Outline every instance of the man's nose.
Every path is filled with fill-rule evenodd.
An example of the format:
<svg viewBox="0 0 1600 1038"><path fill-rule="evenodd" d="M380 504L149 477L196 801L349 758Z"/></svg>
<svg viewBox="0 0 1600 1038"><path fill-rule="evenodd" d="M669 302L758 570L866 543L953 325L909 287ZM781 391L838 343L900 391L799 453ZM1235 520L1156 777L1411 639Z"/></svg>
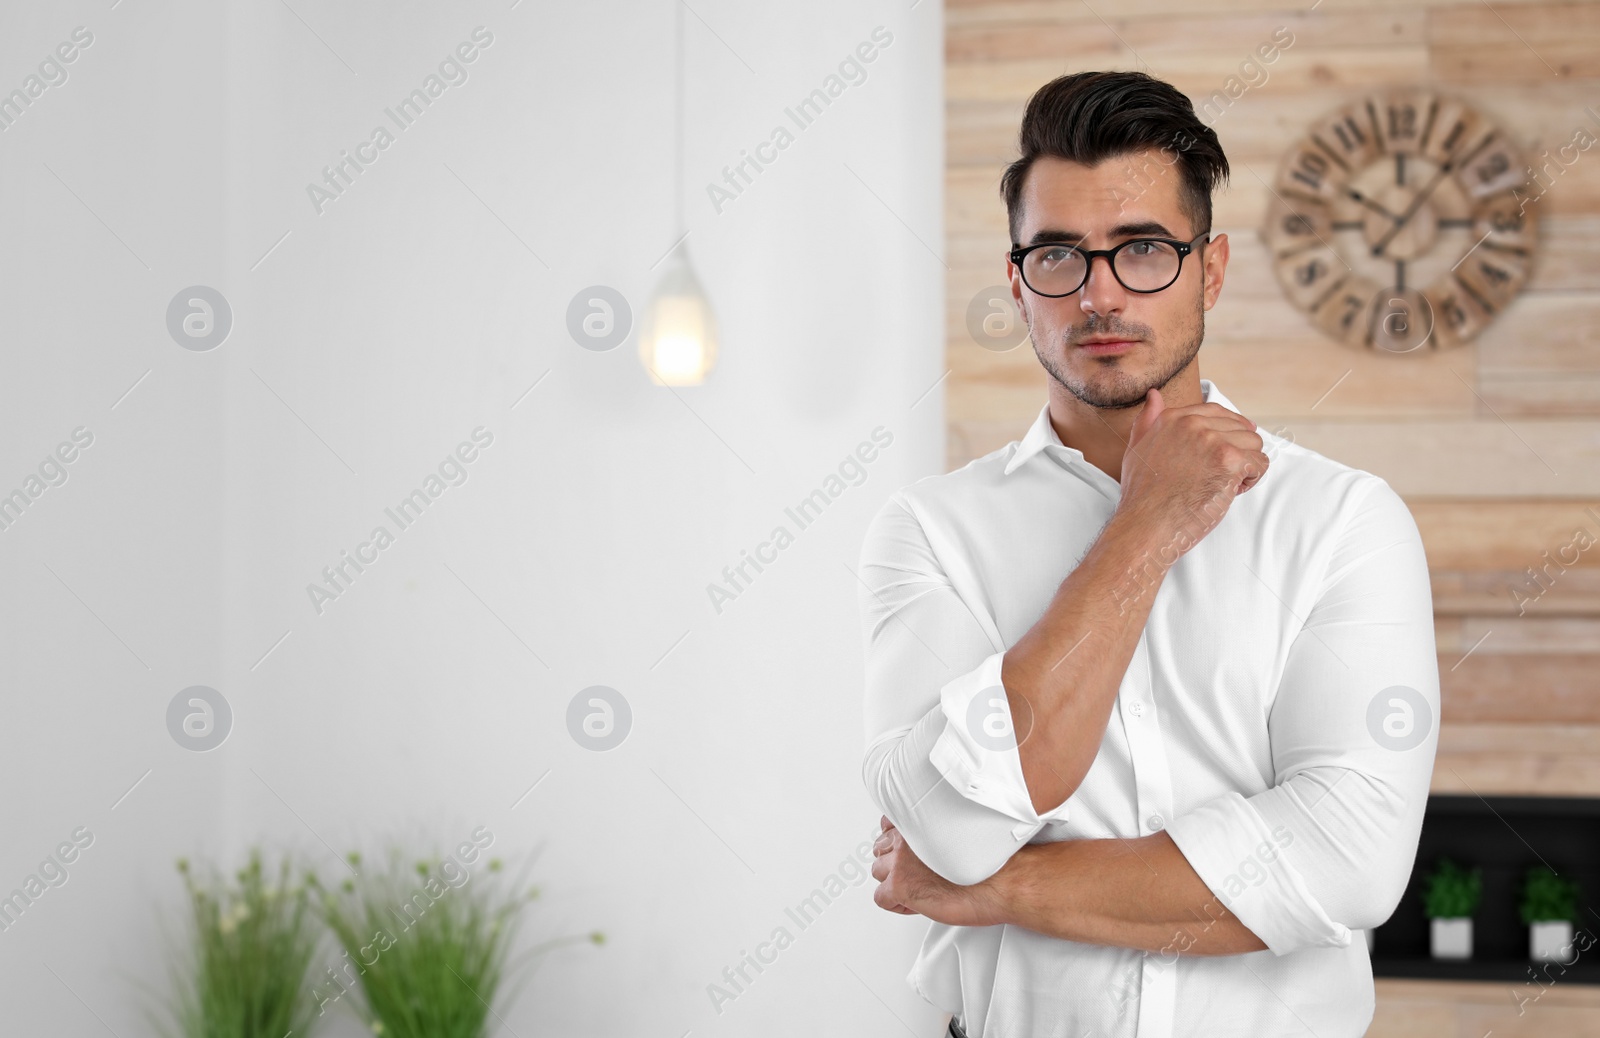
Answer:
<svg viewBox="0 0 1600 1038"><path fill-rule="evenodd" d="M1081 290L1080 307L1086 313L1106 314L1120 311L1126 303L1126 291L1114 275L1109 257L1097 256L1091 259L1088 277Z"/></svg>

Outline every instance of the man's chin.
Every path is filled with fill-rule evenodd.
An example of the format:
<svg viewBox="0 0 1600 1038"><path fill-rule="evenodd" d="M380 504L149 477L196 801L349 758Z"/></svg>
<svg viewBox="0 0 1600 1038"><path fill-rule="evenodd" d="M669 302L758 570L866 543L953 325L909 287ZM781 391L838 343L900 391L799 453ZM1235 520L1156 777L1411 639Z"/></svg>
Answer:
<svg viewBox="0 0 1600 1038"><path fill-rule="evenodd" d="M1075 396L1086 404L1101 409L1123 409L1138 406L1145 400L1148 389L1139 387L1145 385L1146 379L1135 378L1118 380L1114 385L1093 379L1084 380L1075 387L1069 387Z"/></svg>
<svg viewBox="0 0 1600 1038"><path fill-rule="evenodd" d="M1123 399L1116 399L1105 402L1096 403L1093 405L1102 410L1126 409L1138 406L1144 402L1146 394L1142 393L1138 395Z"/></svg>

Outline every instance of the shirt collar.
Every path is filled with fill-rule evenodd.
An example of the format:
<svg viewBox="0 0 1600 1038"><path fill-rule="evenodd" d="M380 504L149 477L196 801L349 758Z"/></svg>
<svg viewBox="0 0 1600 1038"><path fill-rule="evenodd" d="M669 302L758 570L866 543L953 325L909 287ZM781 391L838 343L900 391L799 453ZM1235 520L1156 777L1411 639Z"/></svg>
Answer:
<svg viewBox="0 0 1600 1038"><path fill-rule="evenodd" d="M1082 453L1076 449L1068 447L1061 442L1050 419L1048 402L1046 402L1036 419L1023 438L1003 471L1007 476L1043 449L1054 448L1069 459L1082 459ZM1218 404L1237 413L1237 408L1208 380L1201 378L1200 383L1204 402Z"/></svg>

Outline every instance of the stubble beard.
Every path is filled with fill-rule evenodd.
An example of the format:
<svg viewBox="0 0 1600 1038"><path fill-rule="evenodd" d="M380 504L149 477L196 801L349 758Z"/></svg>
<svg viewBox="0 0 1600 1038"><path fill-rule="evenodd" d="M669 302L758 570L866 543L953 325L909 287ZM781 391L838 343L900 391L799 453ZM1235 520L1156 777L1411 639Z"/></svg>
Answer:
<svg viewBox="0 0 1600 1038"><path fill-rule="evenodd" d="M1150 388L1162 389L1192 362L1199 350L1204 336L1204 311L1200 310L1194 324L1188 331L1189 338L1162 368L1142 378L1129 374L1122 366L1126 361L1127 354L1105 360L1090 358L1090 363L1101 366L1101 375L1091 383L1071 376L1055 356L1046 355L1035 342L1034 348L1041 364L1054 381L1084 403L1094 408L1110 410L1124 409L1142 404ZM1063 343L1063 353L1078 348L1070 343ZM1152 347L1156 345L1150 338L1144 338L1141 344Z"/></svg>

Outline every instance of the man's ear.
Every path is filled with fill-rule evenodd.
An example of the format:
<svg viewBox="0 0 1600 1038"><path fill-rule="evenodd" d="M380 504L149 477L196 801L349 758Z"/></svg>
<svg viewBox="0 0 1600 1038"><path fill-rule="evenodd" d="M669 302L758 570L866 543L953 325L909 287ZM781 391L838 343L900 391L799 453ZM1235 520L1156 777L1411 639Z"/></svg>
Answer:
<svg viewBox="0 0 1600 1038"><path fill-rule="evenodd" d="M1031 330L1031 316L1028 311L1025 301L1025 294L1019 268L1011 262L1008 254L1006 259L1005 268L1006 279L1012 294L1014 304L1026 327Z"/></svg>
<svg viewBox="0 0 1600 1038"><path fill-rule="evenodd" d="M1226 233L1219 233L1212 236L1210 242L1204 245L1203 262L1204 275L1203 300L1203 308L1208 311L1214 306L1221 292L1229 256L1229 243Z"/></svg>

